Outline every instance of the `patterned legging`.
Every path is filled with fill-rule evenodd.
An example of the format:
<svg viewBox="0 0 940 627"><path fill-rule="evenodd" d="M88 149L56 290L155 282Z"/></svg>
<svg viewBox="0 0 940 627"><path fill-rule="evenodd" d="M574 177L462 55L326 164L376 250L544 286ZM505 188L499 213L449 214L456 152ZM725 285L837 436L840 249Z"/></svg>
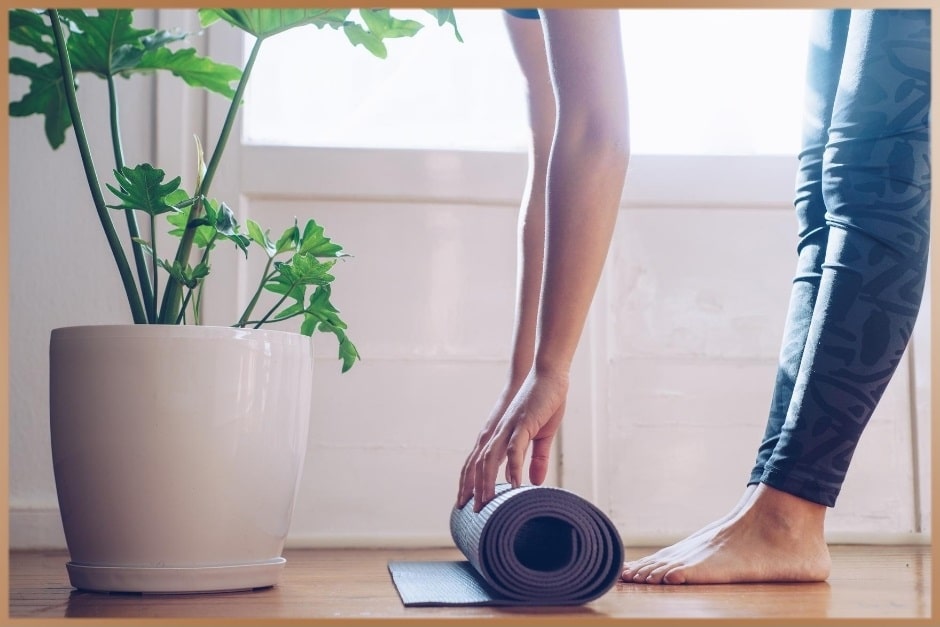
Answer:
<svg viewBox="0 0 940 627"><path fill-rule="evenodd" d="M834 506L859 438L898 365L910 337L920 305L927 266L930 196L929 129L930 71L930 12L926 10L819 10L811 37L803 141L795 200L799 234L798 259L767 427L750 479L829 507Z"/></svg>

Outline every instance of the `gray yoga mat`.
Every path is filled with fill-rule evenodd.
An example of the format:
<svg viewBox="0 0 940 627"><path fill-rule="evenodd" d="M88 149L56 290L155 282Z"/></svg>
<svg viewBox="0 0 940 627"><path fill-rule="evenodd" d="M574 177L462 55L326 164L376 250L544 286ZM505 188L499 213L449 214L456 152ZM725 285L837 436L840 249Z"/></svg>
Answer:
<svg viewBox="0 0 940 627"><path fill-rule="evenodd" d="M450 526L452 538L468 561L389 562L388 568L403 604L407 606L475 605L580 605L596 599L613 587L622 572L624 548L618 532L608 517L592 503L567 490L550 487L526 486L514 489L508 484L498 484L495 497L478 513L472 512L472 501L463 508L451 511Z"/></svg>

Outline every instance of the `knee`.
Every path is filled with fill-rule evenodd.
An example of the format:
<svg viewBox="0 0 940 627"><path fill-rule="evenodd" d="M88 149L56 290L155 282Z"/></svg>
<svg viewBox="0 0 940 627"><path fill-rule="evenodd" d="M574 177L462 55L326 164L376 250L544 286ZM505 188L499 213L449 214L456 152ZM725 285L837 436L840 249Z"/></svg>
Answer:
<svg viewBox="0 0 940 627"><path fill-rule="evenodd" d="M863 234L905 257L925 257L929 240L930 178L929 158L925 150L921 150L905 140L892 140L888 146L866 145L859 139L853 148L854 154L846 155L844 150L828 150L823 172L822 190L826 209L825 219L827 224ZM866 143L876 144L887 140L881 139Z"/></svg>

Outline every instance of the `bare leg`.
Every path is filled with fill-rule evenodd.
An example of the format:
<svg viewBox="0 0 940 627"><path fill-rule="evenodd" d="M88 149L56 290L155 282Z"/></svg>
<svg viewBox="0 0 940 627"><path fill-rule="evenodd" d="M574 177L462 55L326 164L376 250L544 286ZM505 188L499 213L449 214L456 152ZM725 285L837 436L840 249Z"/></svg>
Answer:
<svg viewBox="0 0 940 627"><path fill-rule="evenodd" d="M652 584L703 584L765 582L800 582L823 581L828 577L831 565L830 554L824 538L824 523L827 507L760 484L752 493L750 500L733 516L706 528L672 547L669 553L632 571L631 581Z"/></svg>
<svg viewBox="0 0 940 627"><path fill-rule="evenodd" d="M850 11L820 14L846 44L832 47L831 63L811 64L811 77L839 78L838 82L812 81L821 97L809 101L834 104L820 115L810 117L801 160L801 183L796 204L801 226L800 270L794 283L794 294L818 276L818 293L802 299L812 306L791 308L791 318L809 320L805 335L787 332L797 350L785 343L781 363L800 366L794 374L789 368L776 384L774 409L750 482L761 482L742 509L685 540L628 568L626 580L656 584L818 581L828 578L831 562L823 534L826 509L834 505L856 444L903 354L920 302L926 266L929 207L929 161L927 154L929 130L929 14L918 11ZM898 63L897 49L911 53ZM812 220L822 215L823 221L816 230ZM905 149L913 156L900 159Z"/></svg>

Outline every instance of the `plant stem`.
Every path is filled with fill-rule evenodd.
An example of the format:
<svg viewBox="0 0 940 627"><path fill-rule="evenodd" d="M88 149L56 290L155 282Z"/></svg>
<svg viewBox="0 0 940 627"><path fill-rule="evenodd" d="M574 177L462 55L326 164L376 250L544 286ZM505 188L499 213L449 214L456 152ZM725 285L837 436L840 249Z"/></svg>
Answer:
<svg viewBox="0 0 940 627"><path fill-rule="evenodd" d="M193 291L191 287L183 300L181 308L179 313L174 324L180 324L181 322L185 322L185 315L186 307L191 298Z"/></svg>
<svg viewBox="0 0 940 627"><path fill-rule="evenodd" d="M200 186L196 191L195 197L207 195L210 186L218 167L237 115L253 67L264 39L259 37L254 44L241 76L211 158ZM161 306L160 322L165 322L172 317L176 319L181 295L181 285L178 281L171 277L167 282ZM189 258L196 230L188 228L183 234L177 250L176 260L184 264ZM197 218L200 205L196 204L193 208L190 218Z"/></svg>
<svg viewBox="0 0 940 627"><path fill-rule="evenodd" d="M156 225L156 218L155 214L150 214L151 249L152 253L151 265L152 271L152 285L151 292L148 304L151 324L156 324L157 320L157 312L156 308L158 284L157 269L157 258ZM144 271L147 271L145 266Z"/></svg>
<svg viewBox="0 0 940 627"><path fill-rule="evenodd" d="M198 194L206 195L219 165L236 118L252 70L264 39L258 37L253 46L241 76L221 131L220 136L206 169Z"/></svg>
<svg viewBox="0 0 940 627"><path fill-rule="evenodd" d="M120 240L115 231L99 185L92 157L83 126L75 92L74 76L69 58L58 12L55 8L47 11L50 20L64 82L64 89L72 122L81 156L87 180L97 213L119 271L135 325L147 323L147 316L138 293L133 274L129 265Z"/></svg>
<svg viewBox="0 0 940 627"><path fill-rule="evenodd" d="M218 238L218 232L215 232L209 242L206 246L200 261L201 264L208 264L208 260L210 252Z"/></svg>
<svg viewBox="0 0 940 627"><path fill-rule="evenodd" d="M308 312L304 311L298 311L282 318L277 318L274 322L282 322L302 315ZM250 325L256 325L252 328L259 328L263 324L267 322L266 318L259 320L250 320L245 322L245 326ZM239 325L235 325L233 326L239 327Z"/></svg>
<svg viewBox="0 0 940 627"><path fill-rule="evenodd" d="M241 327L247 324L247 320L258 301L263 290L264 285L275 273L268 273L274 258L270 256L262 274L262 278L251 300L244 311L238 322L235 326Z"/></svg>
<svg viewBox="0 0 940 627"><path fill-rule="evenodd" d="M275 312L280 306L287 298L290 292L296 286L296 282L286 293L282 295L275 305L263 316L261 320L256 323L254 327L256 329L261 327Z"/></svg>
<svg viewBox="0 0 940 627"><path fill-rule="evenodd" d="M199 314L202 296L205 283L205 280L201 280L196 289L196 295L192 302L193 302L193 324L199 324L200 315ZM218 233L217 231L213 234L212 238L206 246L199 264L204 264L208 265L209 254L218 238Z"/></svg>
<svg viewBox="0 0 940 627"><path fill-rule="evenodd" d="M139 230L135 214L132 209L124 210L131 242L143 304L148 316L148 322L156 323L156 302L142 246L136 240L139 236ZM118 100L113 76L109 75L107 79L109 96L111 133L116 169L120 170L125 166L120 129ZM151 217L151 246L156 249L156 236L153 227L154 222ZM155 271L153 279L155 286L156 280Z"/></svg>

